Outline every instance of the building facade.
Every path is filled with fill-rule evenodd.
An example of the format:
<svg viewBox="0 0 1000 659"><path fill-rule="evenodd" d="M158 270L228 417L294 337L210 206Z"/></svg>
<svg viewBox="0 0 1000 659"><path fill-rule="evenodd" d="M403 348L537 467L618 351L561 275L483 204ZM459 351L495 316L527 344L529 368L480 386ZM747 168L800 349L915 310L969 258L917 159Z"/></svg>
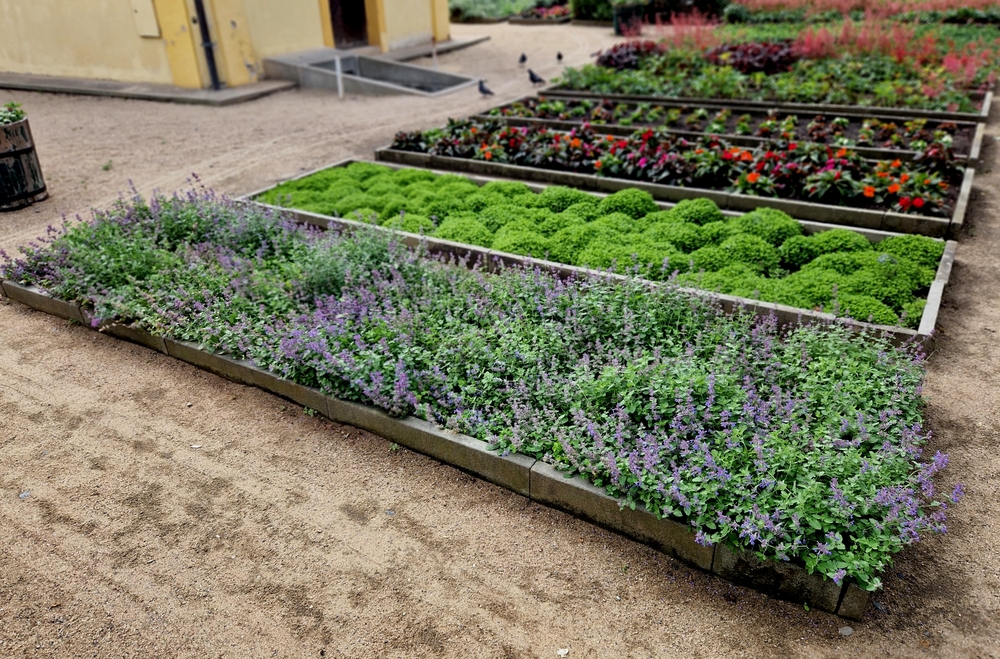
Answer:
<svg viewBox="0 0 1000 659"><path fill-rule="evenodd" d="M132 82L170 84L186 88L210 88L214 81L229 88L255 82L263 76L262 60L266 57L315 48L376 46L381 52L449 39L448 0L0 0L0 72L21 73Z"/></svg>

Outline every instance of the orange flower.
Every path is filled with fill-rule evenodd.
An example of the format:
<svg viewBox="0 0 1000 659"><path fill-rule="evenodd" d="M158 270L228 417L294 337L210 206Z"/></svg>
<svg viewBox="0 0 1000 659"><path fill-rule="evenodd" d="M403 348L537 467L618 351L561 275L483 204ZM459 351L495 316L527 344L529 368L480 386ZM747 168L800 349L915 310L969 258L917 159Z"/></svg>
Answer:
<svg viewBox="0 0 1000 659"><path fill-rule="evenodd" d="M842 158L847 155L847 151L846 148L840 148L836 153L836 157L841 158Z"/></svg>
<svg viewBox="0 0 1000 659"><path fill-rule="evenodd" d="M863 190L863 195L866 197L871 198L875 196L875 188L871 186L865 186Z"/></svg>
<svg viewBox="0 0 1000 659"><path fill-rule="evenodd" d="M886 172L879 172L875 175L879 178L888 178L889 176L890 175Z"/></svg>
<svg viewBox="0 0 1000 659"><path fill-rule="evenodd" d="M748 151L744 151L739 158L743 161L752 161L753 157L752 153Z"/></svg>
<svg viewBox="0 0 1000 659"><path fill-rule="evenodd" d="M901 160L897 159L891 163L891 167L896 168L898 168L902 165Z"/></svg>
<svg viewBox="0 0 1000 659"><path fill-rule="evenodd" d="M473 135L477 133L477 129L474 125L473 127L471 127L470 131Z"/></svg>
<svg viewBox="0 0 1000 659"><path fill-rule="evenodd" d="M930 180L932 179L925 179L924 181L924 185L930 185L932 181Z"/></svg>
<svg viewBox="0 0 1000 659"><path fill-rule="evenodd" d="M905 183L910 179L910 175L905 173L901 175L900 180L901 183Z"/></svg>
<svg viewBox="0 0 1000 659"><path fill-rule="evenodd" d="M492 158L492 154L490 151L486 151L484 154L484 159L487 160L491 160Z"/></svg>
<svg viewBox="0 0 1000 659"><path fill-rule="evenodd" d="M607 135L606 137L606 141L610 142L614 142L615 141L615 137L612 135Z"/></svg>
<svg viewBox="0 0 1000 659"><path fill-rule="evenodd" d="M594 164L595 169L601 169L603 165L602 162L603 161L597 160Z"/></svg>
<svg viewBox="0 0 1000 659"><path fill-rule="evenodd" d="M888 191L890 194L894 194L900 191L900 185L896 184L893 184L888 187Z"/></svg>
<svg viewBox="0 0 1000 659"><path fill-rule="evenodd" d="M704 149L699 149L696 149L694 153L697 155L700 155L704 153Z"/></svg>
<svg viewBox="0 0 1000 659"><path fill-rule="evenodd" d="M571 148L576 148L580 147L582 141L578 138L573 138L570 143Z"/></svg>
<svg viewBox="0 0 1000 659"><path fill-rule="evenodd" d="M747 175L747 181L752 184L757 182L760 178L760 174L756 172L753 172Z"/></svg>

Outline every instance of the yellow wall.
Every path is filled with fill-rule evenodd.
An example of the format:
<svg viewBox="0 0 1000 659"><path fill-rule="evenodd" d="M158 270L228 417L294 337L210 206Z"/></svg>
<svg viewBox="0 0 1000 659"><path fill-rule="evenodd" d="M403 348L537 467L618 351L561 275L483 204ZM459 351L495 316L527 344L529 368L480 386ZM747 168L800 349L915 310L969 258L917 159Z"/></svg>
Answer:
<svg viewBox="0 0 1000 659"><path fill-rule="evenodd" d="M386 42L380 45L390 50L429 42L434 34L434 25L432 7L432 0L382 0L385 25Z"/></svg>
<svg viewBox="0 0 1000 659"><path fill-rule="evenodd" d="M432 0L433 24L434 37L439 43L450 39L450 13L448 0Z"/></svg>
<svg viewBox="0 0 1000 659"><path fill-rule="evenodd" d="M171 84L173 80L165 42L161 39L143 38L138 35L129 0L0 0L0 71L127 81Z"/></svg>
<svg viewBox="0 0 1000 659"><path fill-rule="evenodd" d="M285 53L323 47L324 43L323 19L321 15L321 0L281 0L277 2L273 0L245 0L245 13L255 54L259 59ZM329 10L327 5L325 24L329 25ZM332 43L332 26L330 31Z"/></svg>
<svg viewBox="0 0 1000 659"><path fill-rule="evenodd" d="M200 41L196 34L195 26L191 24L185 0L154 0L157 19L169 62L174 85L187 88L200 88L204 86L199 62L198 45Z"/></svg>

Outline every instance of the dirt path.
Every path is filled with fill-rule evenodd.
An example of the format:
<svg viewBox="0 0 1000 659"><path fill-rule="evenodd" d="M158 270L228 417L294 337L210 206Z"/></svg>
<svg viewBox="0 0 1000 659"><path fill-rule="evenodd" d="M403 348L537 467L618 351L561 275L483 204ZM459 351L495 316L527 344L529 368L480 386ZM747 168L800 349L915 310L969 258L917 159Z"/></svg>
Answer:
<svg viewBox="0 0 1000 659"><path fill-rule="evenodd" d="M309 417L298 407L254 389L236 385L142 348L83 330L15 304L0 305L0 657L554 657L561 647L572 657L681 657L1000 656L1000 380L997 201L1000 185L993 147L979 176L970 234L962 242L926 387L935 449L949 451L948 485L960 479L970 493L950 518L950 532L902 553L869 613L848 638L837 632L845 621L724 583L622 538L482 482L362 431ZM367 156L399 130L429 126L494 105L468 90L438 100L337 98L318 92L292 91L246 105L217 109L0 91L0 103L17 98L28 108L53 199L34 208L0 216L0 246L9 250L39 234L60 216L105 205L132 181L141 192L181 188L192 171L218 190L242 193L345 156ZM546 76L556 73L555 50L577 63L613 39L600 29L455 26L456 36L490 33L492 42L441 58L441 66L486 77L502 101L531 90L515 59L524 50L533 69Z"/></svg>

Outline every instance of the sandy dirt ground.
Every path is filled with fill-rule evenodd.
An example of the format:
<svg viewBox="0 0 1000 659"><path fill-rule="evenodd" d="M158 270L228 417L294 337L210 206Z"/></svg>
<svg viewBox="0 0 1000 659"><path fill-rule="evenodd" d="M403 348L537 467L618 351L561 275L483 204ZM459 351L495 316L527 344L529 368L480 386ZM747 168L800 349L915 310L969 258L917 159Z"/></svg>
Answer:
<svg viewBox="0 0 1000 659"><path fill-rule="evenodd" d="M1000 657L1000 348L998 179L992 145L979 174L969 231L963 238L940 324L941 337L927 377L928 416L935 435L930 449L951 453L944 486L963 481L969 494L949 519L950 532L902 552L862 622L853 623L727 584L628 540L536 504L359 430L307 416L302 409L258 390L234 384L165 357L10 303L0 303L0 657L555 657L562 648L572 657ZM432 126L492 106L472 89L439 99L337 97L298 89L240 106L219 109L0 90L0 103L15 99L26 105L52 195L51 201L0 218L0 247L10 250L43 232L48 223L107 204L132 184L141 191L181 189L192 173L219 191L243 193L347 156L366 157L398 130ZM522 50L540 75L557 74L556 50L575 64L614 39L602 28L494 26L454 26L455 36L492 35L488 43L441 58L441 67L486 77L501 101L531 92L527 77L515 62Z"/></svg>

